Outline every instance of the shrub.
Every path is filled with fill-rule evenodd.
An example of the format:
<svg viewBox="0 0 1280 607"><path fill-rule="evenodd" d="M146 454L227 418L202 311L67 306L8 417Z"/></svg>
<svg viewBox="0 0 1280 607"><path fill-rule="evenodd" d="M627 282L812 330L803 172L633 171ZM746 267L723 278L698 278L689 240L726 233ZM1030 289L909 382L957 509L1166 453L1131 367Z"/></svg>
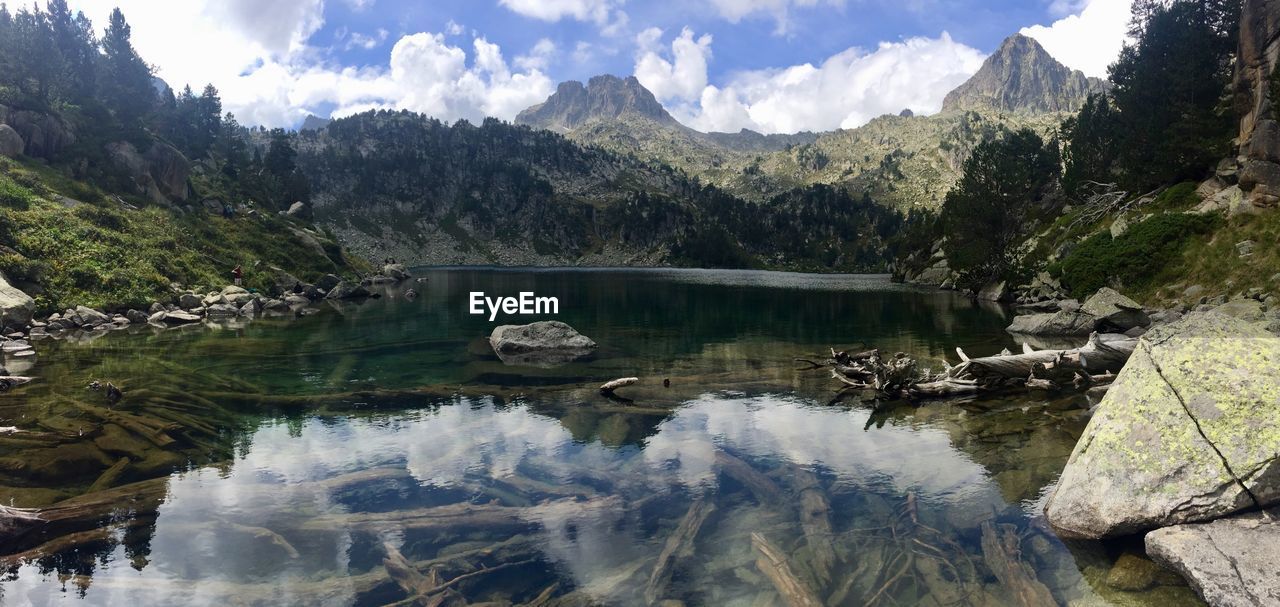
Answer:
<svg viewBox="0 0 1280 607"><path fill-rule="evenodd" d="M1160 269L1175 259L1192 237L1212 231L1220 220L1217 216L1207 216L1177 213L1170 213L1156 216L1134 225L1118 238L1112 238L1109 232L1102 232L1087 238L1061 260L1050 267L1050 272L1060 278L1066 288L1076 297L1084 297L1102 287L1115 284L1138 288L1143 287L1157 275Z"/></svg>

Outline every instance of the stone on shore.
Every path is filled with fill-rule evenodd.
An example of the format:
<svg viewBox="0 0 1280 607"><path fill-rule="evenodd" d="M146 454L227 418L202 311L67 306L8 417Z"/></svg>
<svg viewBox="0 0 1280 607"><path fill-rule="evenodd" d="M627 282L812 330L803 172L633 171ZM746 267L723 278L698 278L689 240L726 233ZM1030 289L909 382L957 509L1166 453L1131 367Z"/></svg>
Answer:
<svg viewBox="0 0 1280 607"><path fill-rule="evenodd" d="M175 325L195 323L200 321L202 317L193 313L181 311L159 311L148 317L147 322L154 324L165 325Z"/></svg>
<svg viewBox="0 0 1280 607"><path fill-rule="evenodd" d="M1141 305L1116 291L1110 288L1103 287L1085 301L1081 308L1082 312L1092 315L1098 319L1097 330L1104 332L1113 332L1122 333L1136 327L1145 327L1151 324L1150 320L1143 310Z"/></svg>
<svg viewBox="0 0 1280 607"><path fill-rule="evenodd" d="M184 293L178 297L178 304L180 308L187 310L198 308L203 306L203 299L199 296L193 293Z"/></svg>
<svg viewBox="0 0 1280 607"><path fill-rule="evenodd" d="M339 276L332 274L325 274L315 284L316 287L327 292L330 291L343 281Z"/></svg>
<svg viewBox="0 0 1280 607"><path fill-rule="evenodd" d="M366 297L370 295L369 291L361 285L343 280L335 285L332 289L329 289L325 297L327 299L348 299Z"/></svg>
<svg viewBox="0 0 1280 607"><path fill-rule="evenodd" d="M93 328L102 325L111 323L111 318L104 313L84 306L77 306L74 310L78 325L84 328Z"/></svg>
<svg viewBox="0 0 1280 607"><path fill-rule="evenodd" d="M1015 317L1007 330L1012 333L1035 335L1078 336L1086 336L1093 332L1097 322L1097 318L1090 314L1078 311L1069 311L1064 310L1053 313L1027 314Z"/></svg>
<svg viewBox="0 0 1280 607"><path fill-rule="evenodd" d="M1210 520L1249 508L1280 503L1280 352L1280 340L1259 326L1211 312L1190 314L1176 322L1154 328L1140 339L1136 350L1107 393L1081 437L1044 509L1048 521L1062 536L1094 539L1119 536L1168 525Z"/></svg>
<svg viewBox="0 0 1280 607"><path fill-rule="evenodd" d="M1259 605L1280 605L1280 508L1267 512L1252 512L1204 523L1177 525L1153 531L1145 536L1147 554L1157 562L1182 574L1202 598L1211 605L1226 607L1251 607Z"/></svg>
<svg viewBox="0 0 1280 607"><path fill-rule="evenodd" d="M31 321L35 308L34 300L24 292L10 285L2 274L0 274L0 327L7 326L24 326Z"/></svg>
<svg viewBox="0 0 1280 607"><path fill-rule="evenodd" d="M500 359L509 364L554 365L581 359L590 355L597 347L596 343L565 323L558 321L541 321L525 325L504 325L496 327L492 332L489 339L491 346Z"/></svg>
<svg viewBox="0 0 1280 607"><path fill-rule="evenodd" d="M391 264L386 264L383 268L382 274L395 280L396 281L401 281L409 279L411 277L403 265L398 263L393 263Z"/></svg>

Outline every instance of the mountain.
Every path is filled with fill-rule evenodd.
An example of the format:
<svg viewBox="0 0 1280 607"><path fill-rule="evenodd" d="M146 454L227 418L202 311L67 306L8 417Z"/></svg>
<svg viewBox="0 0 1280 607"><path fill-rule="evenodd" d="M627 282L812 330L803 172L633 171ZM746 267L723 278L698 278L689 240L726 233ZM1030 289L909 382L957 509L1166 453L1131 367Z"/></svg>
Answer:
<svg viewBox="0 0 1280 607"><path fill-rule="evenodd" d="M527 109L516 118L517 123L561 133L573 141L649 162L670 166L746 200L761 202L796 188L818 185L840 185L856 195L869 194L875 201L894 208L937 207L959 176L963 161L978 143L1003 131L1029 126L1045 134L1059 123L1062 117L1053 113L1000 113L987 108L977 111L955 109L931 116L917 116L906 113L882 116L861 127L821 133L763 134L745 129L737 133L702 133L677 122L634 77L597 76L585 87L576 82L566 82L545 102Z"/></svg>
<svg viewBox="0 0 1280 607"><path fill-rule="evenodd" d="M560 84L555 92L544 103L533 106L519 113L515 119L516 123L563 133L569 132L594 121L609 121L631 116L649 120L676 128L682 127L663 107L649 90L642 86L634 76L623 78L610 75L601 75L591 78L586 86L577 81L567 81Z"/></svg>
<svg viewBox="0 0 1280 607"><path fill-rule="evenodd" d="M1015 34L1003 41L998 50L986 59L977 73L946 96L941 111L962 110L1037 113L1070 112L1078 110L1089 94L1104 91L1104 82L1096 78L1088 78L1082 72L1068 68L1056 60L1036 41L1020 34Z"/></svg>
<svg viewBox="0 0 1280 607"><path fill-rule="evenodd" d="M794 191L756 203L698 183L671 167L579 144L556 133L487 119L479 126L461 122L451 125L413 113L378 111L337 119L321 131L304 131L297 134L297 164L310 182L315 221L333 231L352 251L374 258L391 256L416 264L578 265L690 266L865 271L885 268L887 239L903 224L899 214L840 189L821 186Z"/></svg>
<svg viewBox="0 0 1280 607"><path fill-rule="evenodd" d="M332 120L329 118L324 118L316 116L312 114L308 114L304 119L298 130L303 131L311 130L314 131L324 129Z"/></svg>

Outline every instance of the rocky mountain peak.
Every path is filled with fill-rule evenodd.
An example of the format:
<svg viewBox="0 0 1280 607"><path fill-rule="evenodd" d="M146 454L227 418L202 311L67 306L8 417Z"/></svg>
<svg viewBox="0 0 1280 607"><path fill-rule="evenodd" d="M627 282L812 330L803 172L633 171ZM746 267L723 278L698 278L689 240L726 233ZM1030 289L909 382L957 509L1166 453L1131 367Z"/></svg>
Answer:
<svg viewBox="0 0 1280 607"><path fill-rule="evenodd" d="M1056 60L1035 40L1020 34L1014 34L1003 41L998 50L986 59L977 73L946 96L943 105L943 110L991 110L1007 112L1044 113L1078 110L1089 94L1104 90L1104 82L1098 79L1086 77L1082 72L1070 69Z"/></svg>
<svg viewBox="0 0 1280 607"><path fill-rule="evenodd" d="M567 81L560 84L555 92L544 102L522 111L515 119L515 123L561 132L571 131L587 123L598 120L613 120L628 114L667 124L677 124L648 89L641 85L633 75L623 78L611 75L600 75L591 78L585 86L580 81Z"/></svg>

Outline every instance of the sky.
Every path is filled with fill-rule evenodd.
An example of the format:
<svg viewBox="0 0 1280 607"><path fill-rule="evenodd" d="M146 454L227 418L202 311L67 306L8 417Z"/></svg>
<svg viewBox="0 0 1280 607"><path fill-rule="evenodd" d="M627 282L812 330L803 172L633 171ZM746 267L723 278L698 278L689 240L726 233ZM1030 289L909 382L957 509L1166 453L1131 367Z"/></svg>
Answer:
<svg viewBox="0 0 1280 607"><path fill-rule="evenodd" d="M635 75L680 122L703 131L736 131L743 128L769 133L856 127L881 114L910 109L919 115L939 111L944 95L972 75L1005 37L1019 31L1038 40L1059 62L1101 78L1124 44L1130 0L682 0L662 3L631 0L122 0L71 0L72 9L83 11L101 32L111 8L119 5L132 27L134 46L176 91L187 85L198 91L208 82L219 88L224 107L244 125L295 127L309 114L338 117L372 109L408 109L446 120L513 119L520 110L544 100L562 80L586 80L597 74Z"/></svg>

